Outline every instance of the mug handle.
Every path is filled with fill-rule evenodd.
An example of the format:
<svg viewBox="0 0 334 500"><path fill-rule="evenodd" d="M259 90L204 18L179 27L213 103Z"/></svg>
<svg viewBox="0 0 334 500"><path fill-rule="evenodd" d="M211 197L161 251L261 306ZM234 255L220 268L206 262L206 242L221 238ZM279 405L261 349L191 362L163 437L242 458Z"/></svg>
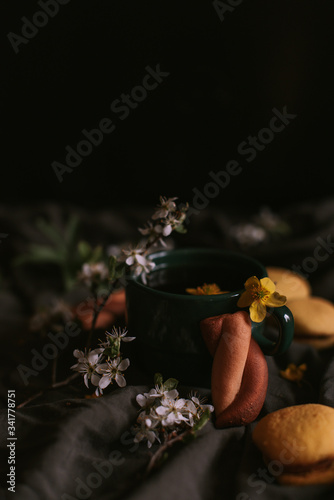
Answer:
<svg viewBox="0 0 334 500"><path fill-rule="evenodd" d="M294 333L294 320L291 310L286 306L282 306L277 308L272 308L270 312L271 315L275 320L278 325L279 332L279 336L277 340L273 341L265 337L258 332L254 332L253 335L254 339L258 342L261 348L265 355L271 355L281 354L286 351L289 347L293 339Z"/></svg>

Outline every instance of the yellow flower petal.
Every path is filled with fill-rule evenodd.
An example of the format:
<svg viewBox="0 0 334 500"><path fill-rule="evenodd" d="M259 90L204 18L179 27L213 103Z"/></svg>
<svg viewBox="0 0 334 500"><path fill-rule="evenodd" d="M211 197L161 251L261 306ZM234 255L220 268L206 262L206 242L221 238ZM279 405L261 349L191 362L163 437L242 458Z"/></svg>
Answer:
<svg viewBox="0 0 334 500"><path fill-rule="evenodd" d="M276 288L275 284L273 282L270 278L266 277L260 280L261 286L271 293L274 293Z"/></svg>
<svg viewBox="0 0 334 500"><path fill-rule="evenodd" d="M255 276L253 276L248 279L247 280L244 285L246 289L255 287L257 288L261 286L260 280Z"/></svg>
<svg viewBox="0 0 334 500"><path fill-rule="evenodd" d="M253 298L252 293L248 290L242 293L242 294L239 298L237 304L238 307L247 307L251 305L254 299Z"/></svg>
<svg viewBox="0 0 334 500"><path fill-rule="evenodd" d="M305 370L306 372L307 366L305 363L297 367L294 363L290 363L285 370L280 370L280 375L284 378L288 380L296 382L299 382L303 379L304 375Z"/></svg>
<svg viewBox="0 0 334 500"><path fill-rule="evenodd" d="M275 292L271 294L266 301L266 305L270 307L280 307L286 304L287 300L286 296L281 295L277 292Z"/></svg>
<svg viewBox="0 0 334 500"><path fill-rule="evenodd" d="M193 295L198 295L200 294L198 290L199 289L193 288L188 288L187 287L186 292Z"/></svg>
<svg viewBox="0 0 334 500"><path fill-rule="evenodd" d="M193 295L215 295L219 294L228 293L227 291L221 291L218 285L215 283L209 284L205 283L201 286L196 287L198 288L188 288L187 287L186 292Z"/></svg>
<svg viewBox="0 0 334 500"><path fill-rule="evenodd" d="M265 319L266 315L266 307L260 301L256 301L251 304L250 309L250 319L254 322L261 322Z"/></svg>

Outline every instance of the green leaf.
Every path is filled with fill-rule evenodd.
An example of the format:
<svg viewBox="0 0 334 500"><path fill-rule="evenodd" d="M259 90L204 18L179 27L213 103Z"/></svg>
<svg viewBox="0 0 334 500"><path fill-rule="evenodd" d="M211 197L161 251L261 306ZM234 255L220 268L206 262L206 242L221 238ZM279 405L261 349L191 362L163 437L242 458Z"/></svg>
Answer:
<svg viewBox="0 0 334 500"><path fill-rule="evenodd" d="M60 249L65 250L65 245L64 240L62 236L53 225L46 221L45 219L39 218L36 222L36 227L50 240Z"/></svg>
<svg viewBox="0 0 334 500"><path fill-rule="evenodd" d="M83 240L78 243L78 250L80 257L81 258L83 262L87 262L89 259L92 252L92 248L91 248L90 244Z"/></svg>
<svg viewBox="0 0 334 500"><path fill-rule="evenodd" d="M194 424L192 428L194 432L197 432L204 427L211 417L211 413L209 409L206 409L198 421Z"/></svg>
<svg viewBox="0 0 334 500"><path fill-rule="evenodd" d="M120 341L121 340L117 339L112 343L112 345L108 347L103 351L103 355L112 359L117 357L120 353Z"/></svg>
<svg viewBox="0 0 334 500"><path fill-rule="evenodd" d="M177 232L183 234L187 233L187 229L182 225L180 225L176 227L175 230Z"/></svg>
<svg viewBox="0 0 334 500"><path fill-rule="evenodd" d="M118 262L116 265L115 273L114 274L114 278L112 279L118 279L122 277L124 275L126 266L125 262Z"/></svg>
<svg viewBox="0 0 334 500"><path fill-rule="evenodd" d="M64 238L67 245L73 245L77 235L78 226L79 224L79 220L77 216L71 216L67 224L64 235Z"/></svg>
<svg viewBox="0 0 334 500"><path fill-rule="evenodd" d="M163 385L163 377L161 373L156 373L154 376L154 384L160 387L161 386Z"/></svg>
<svg viewBox="0 0 334 500"><path fill-rule="evenodd" d="M175 379L174 378L170 378L166 380L163 385L164 385L164 388L168 391L172 390L176 388L179 382Z"/></svg>
<svg viewBox="0 0 334 500"><path fill-rule="evenodd" d="M117 258L113 255L111 255L109 259L109 279L113 280L114 279L115 279L116 268L117 262Z"/></svg>
<svg viewBox="0 0 334 500"><path fill-rule="evenodd" d="M92 263L95 263L100 262L103 256L103 249L101 245L97 245L92 251L89 261Z"/></svg>
<svg viewBox="0 0 334 500"><path fill-rule="evenodd" d="M42 262L47 262L59 264L63 263L64 256L60 252L53 248L44 246L35 245L31 245L30 249L30 253L25 255L19 256L14 262L15 265L19 265L24 263L35 262L35 263Z"/></svg>

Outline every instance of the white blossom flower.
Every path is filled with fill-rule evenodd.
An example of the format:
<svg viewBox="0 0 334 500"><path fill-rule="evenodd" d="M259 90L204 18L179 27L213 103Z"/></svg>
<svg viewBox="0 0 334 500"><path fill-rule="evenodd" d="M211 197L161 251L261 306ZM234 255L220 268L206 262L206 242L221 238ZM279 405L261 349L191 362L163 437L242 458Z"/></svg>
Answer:
<svg viewBox="0 0 334 500"><path fill-rule="evenodd" d="M214 412L214 407L211 405L202 404L205 399L200 400L196 395L189 394L191 399L186 400L186 403L184 407L185 414L188 416L190 426L194 426L195 420L199 419L204 412L208 409L210 412Z"/></svg>
<svg viewBox="0 0 334 500"><path fill-rule="evenodd" d="M78 279L84 283L88 286L91 286L93 282L105 281L108 277L108 273L109 274L107 265L103 262L96 263L84 263L82 267L81 271L78 275Z"/></svg>
<svg viewBox="0 0 334 500"><path fill-rule="evenodd" d="M145 422L141 427L136 434L134 438L134 442L138 443L145 439L147 440L147 444L148 448L151 448L153 443L157 440L159 442L161 441L160 440L157 432L153 430L150 429L150 425L149 425Z"/></svg>
<svg viewBox="0 0 334 500"><path fill-rule="evenodd" d="M136 246L136 247L131 246L127 249L123 249L122 251L124 254L126 258L125 259L125 263L129 266L131 266L140 262L142 257L145 252L145 248L143 247ZM138 260L139 257L139 262Z"/></svg>
<svg viewBox="0 0 334 500"><path fill-rule="evenodd" d="M147 445L149 449L156 439L160 443L159 434L159 429L157 429L158 425L159 425L160 419L155 413L153 408L148 415L145 411L141 411L137 419L137 423L141 426L136 428L137 432L133 440L138 443L145 439L147 440Z"/></svg>
<svg viewBox="0 0 334 500"><path fill-rule="evenodd" d="M115 380L119 387L126 387L126 381L124 376L122 372L127 369L130 364L130 360L127 358L123 360L119 357L118 357L100 365L97 369L97 372L102 376L100 380L98 385L100 393L110 384Z"/></svg>
<svg viewBox="0 0 334 500"><path fill-rule="evenodd" d="M255 222L260 225L265 229L270 230L268 231L274 230L282 223L282 219L276 214L273 213L269 207L262 207L257 217L255 217Z"/></svg>
<svg viewBox="0 0 334 500"><path fill-rule="evenodd" d="M78 363L72 366L71 369L78 372L84 376L84 382L87 388L89 389L88 380L91 380L91 382L94 386L98 386L100 381L100 376L98 375L98 371L102 355L103 349L99 348L86 353L77 349L74 350L73 355L78 359Z"/></svg>
<svg viewBox="0 0 334 500"><path fill-rule="evenodd" d="M160 394L159 395L153 387L148 393L140 394L137 395L136 398L137 403L143 408L148 408L152 406L157 398L161 397Z"/></svg>
<svg viewBox="0 0 334 500"><path fill-rule="evenodd" d="M188 422L188 419L184 416L182 411L185 405L185 399L181 398L176 400L167 398L165 398L160 402L163 404L155 409L156 413L162 418L162 425L165 427L171 427L176 424L180 424L182 422Z"/></svg>
<svg viewBox="0 0 334 500"><path fill-rule="evenodd" d="M68 305L61 299L53 298L50 304L46 304L45 306L41 306L34 316L32 316L29 323L29 327L31 331L35 332L39 332L46 333L50 331L63 331L64 325L68 322L73 320L73 313Z"/></svg>
<svg viewBox="0 0 334 500"><path fill-rule="evenodd" d="M261 227L251 223L246 224L240 224L232 227L231 232L232 236L243 246L253 246L265 241L267 237L266 231Z"/></svg>
<svg viewBox="0 0 334 500"><path fill-rule="evenodd" d="M161 245L165 247L166 245L165 241L163 240L162 233L163 227L159 224L157 224L153 225L150 221L146 223L146 227L142 228L138 228L139 231L142 235L147 237L147 243L152 244L154 243L154 246Z"/></svg>
<svg viewBox="0 0 334 500"><path fill-rule="evenodd" d="M214 411L214 407L212 405L208 404L204 404L206 400L206 398L205 397L201 398L198 395L197 391L193 392L192 390L191 393L189 395L190 400L195 404L196 408L198 408L202 410L204 413L208 408L210 412L213 412Z"/></svg>
<svg viewBox="0 0 334 500"><path fill-rule="evenodd" d="M176 209L176 204L173 202L178 198L176 197L172 198L168 198L168 199L162 196L160 196L160 203L152 217L153 220L166 218L170 212L174 212Z"/></svg>
<svg viewBox="0 0 334 500"><path fill-rule="evenodd" d="M134 429L137 433L135 439L136 443L146 439L148 447L151 447L155 440L159 440L159 436L163 436L164 442L168 441L170 436L174 436L178 433L183 432L185 428L193 427L196 422L198 422L206 409L213 411L213 405L203 405L204 399L197 398L197 393L189 395L190 399L179 398L179 393L175 388L169 391L165 390L165 386L162 382L148 392L143 394L138 394L136 400L141 408L137 421L137 425Z"/></svg>
<svg viewBox="0 0 334 500"><path fill-rule="evenodd" d="M174 389L175 390L167 391L163 390L163 388L157 386L151 389L148 393L140 394L137 395L136 400L139 405L144 408L149 408L156 402L157 398L174 399L178 396L178 391Z"/></svg>
<svg viewBox="0 0 334 500"><path fill-rule="evenodd" d="M168 223L164 225L159 224L159 225L156 226L158 227L161 234L165 237L169 236L173 230L172 224Z"/></svg>
<svg viewBox="0 0 334 500"><path fill-rule="evenodd" d="M111 332L105 331L106 337L106 342L99 344L105 348L113 344L113 342L117 341L129 342L133 341L137 337L127 337L128 332L126 328L120 328L119 326L118 330L114 325L113 328Z"/></svg>
<svg viewBox="0 0 334 500"><path fill-rule="evenodd" d="M125 261L127 265L131 266L134 276L138 276L141 275L143 281L146 285L146 274L151 271L155 267L155 263L154 263L144 256L145 248L136 247L135 248L131 248L127 250L122 250L126 257Z"/></svg>

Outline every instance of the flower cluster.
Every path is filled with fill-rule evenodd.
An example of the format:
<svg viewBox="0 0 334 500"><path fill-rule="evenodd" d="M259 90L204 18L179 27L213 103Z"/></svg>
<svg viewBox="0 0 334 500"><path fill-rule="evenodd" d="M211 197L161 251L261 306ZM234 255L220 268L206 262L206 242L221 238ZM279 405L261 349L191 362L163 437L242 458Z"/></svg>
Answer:
<svg viewBox="0 0 334 500"><path fill-rule="evenodd" d="M114 327L111 332L106 332L106 337L105 341L100 343L100 347L96 349L85 352L75 349L73 355L77 358L78 362L70 368L84 376L84 382L87 388L89 388L89 380L96 388L95 392L96 396L103 394L103 390L115 381L119 387L125 387L126 381L123 372L127 369L130 364L129 358L122 359L120 348L121 348L121 342L128 342L133 341L136 337L127 337L127 330Z"/></svg>
<svg viewBox="0 0 334 500"><path fill-rule="evenodd" d="M138 246L136 247L131 247L127 250L123 248L123 252L125 256L125 261L126 265L130 266L133 275L137 276L141 275L144 283L146 283L146 274L152 270L156 265L148 259L150 258L146 256L146 248L143 246Z"/></svg>
<svg viewBox="0 0 334 500"><path fill-rule="evenodd" d="M73 320L73 313L70 308L71 307L61 299L53 298L50 303L40 307L38 311L32 316L29 322L29 328L31 332L39 333L41 337L46 336L50 331L55 332L62 331L66 323Z"/></svg>
<svg viewBox="0 0 334 500"><path fill-rule="evenodd" d="M196 395L190 394L188 399L180 398L176 388L178 381L174 379L169 379L163 384L161 374L156 374L155 378L158 383L147 393L137 395L136 400L141 408L137 421L137 426L134 427L135 434L134 441L139 442L146 440L149 449L156 440L160 443L162 439L166 442L169 436L178 434L187 429L198 429L204 425L210 418L210 413L214 411L213 405L205 405Z"/></svg>
<svg viewBox="0 0 334 500"><path fill-rule="evenodd" d="M289 234L291 230L287 222L278 215L274 213L267 207L263 207L260 211L258 215L254 216L249 222L241 223L236 225L232 225L229 232L233 239L243 248L253 247L266 242L279 239Z"/></svg>
<svg viewBox="0 0 334 500"><path fill-rule="evenodd" d="M108 267L104 262L88 263L87 262L82 265L82 270L78 273L78 281L83 282L86 286L90 287L94 284L98 284L108 279L109 272Z"/></svg>
<svg viewBox="0 0 334 500"><path fill-rule="evenodd" d="M146 275L156 266L150 259L148 252L151 247L158 245L166 246L164 238L169 236L174 231L182 233L187 232L183 224L186 218L186 213L188 209L188 203L179 209L174 201L178 198L167 198L160 196L160 202L151 218L152 220L148 221L143 228L138 228L139 232L145 237L137 246L131 247L123 250L125 264L131 268L131 271L134 276L141 276L144 283L146 283Z"/></svg>

